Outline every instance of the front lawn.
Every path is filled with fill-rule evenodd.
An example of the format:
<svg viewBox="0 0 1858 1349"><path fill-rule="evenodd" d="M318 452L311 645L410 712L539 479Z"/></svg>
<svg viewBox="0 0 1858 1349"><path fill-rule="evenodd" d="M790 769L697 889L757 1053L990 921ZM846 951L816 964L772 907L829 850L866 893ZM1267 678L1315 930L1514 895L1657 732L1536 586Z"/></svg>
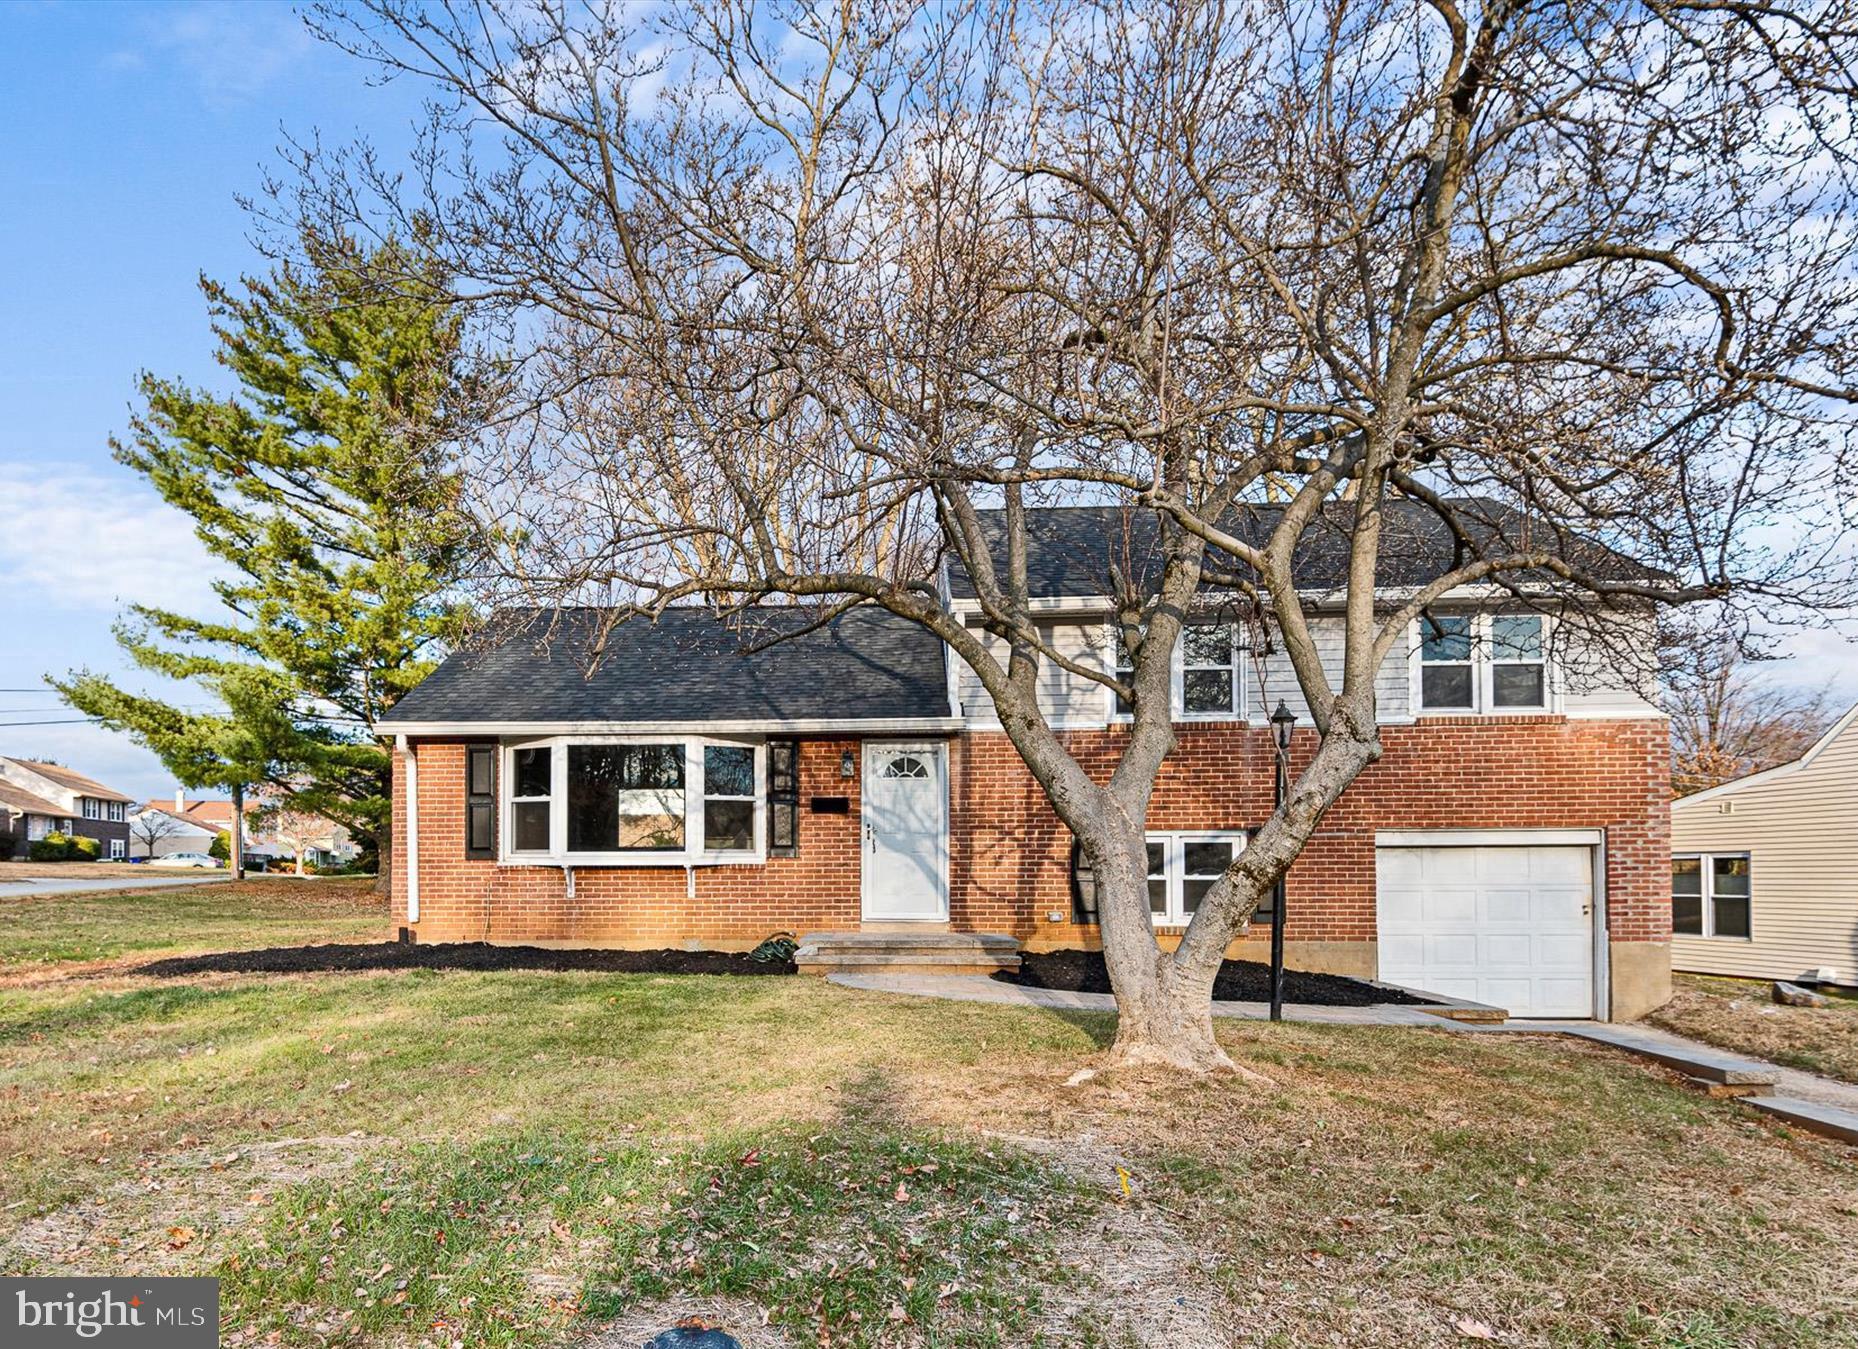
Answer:
<svg viewBox="0 0 1858 1349"><path fill-rule="evenodd" d="M1488 1332L1508 1343L1706 1345L1858 1342L1858 1267L1848 1255L1858 1211L1858 1163L1851 1152L1785 1131L1601 1049L1561 1041L1389 1029L1222 1022L1222 1041L1275 1087L1115 1076L1063 1085L1108 1040L1108 1017L865 994L816 981L536 971L401 971L159 980L110 974L0 988L0 1272L219 1272L230 1344L543 1346L616 1325L610 1344L633 1344L692 1309L793 1345L1463 1345Z"/></svg>
<svg viewBox="0 0 1858 1349"><path fill-rule="evenodd" d="M1858 996L1835 994L1829 1008L1800 1008L1774 1004L1771 995L1771 982L1682 974L1674 976L1674 997L1649 1018L1654 1024L1725 1049L1850 1082L1858 1082Z"/></svg>
<svg viewBox="0 0 1858 1349"><path fill-rule="evenodd" d="M92 962L141 953L220 950L388 936L386 901L375 894L373 878L302 879L277 877L160 889L0 898L0 978L64 962ZM115 872L137 878L161 873L118 866Z"/></svg>

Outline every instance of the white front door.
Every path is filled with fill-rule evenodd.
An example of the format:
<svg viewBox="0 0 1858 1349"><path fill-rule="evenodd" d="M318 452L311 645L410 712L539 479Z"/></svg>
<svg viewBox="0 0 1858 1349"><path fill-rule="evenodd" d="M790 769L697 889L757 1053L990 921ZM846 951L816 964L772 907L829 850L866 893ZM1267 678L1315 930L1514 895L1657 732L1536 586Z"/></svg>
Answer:
<svg viewBox="0 0 1858 1349"><path fill-rule="evenodd" d="M1589 846L1558 845L1382 846L1376 849L1379 974L1381 981L1501 1007L1518 1017L1588 1017L1593 1015L1593 865Z"/></svg>
<svg viewBox="0 0 1858 1349"><path fill-rule="evenodd" d="M947 758L944 744L866 743L863 754L862 813L862 878L863 918L872 921L945 921L947 917Z"/></svg>

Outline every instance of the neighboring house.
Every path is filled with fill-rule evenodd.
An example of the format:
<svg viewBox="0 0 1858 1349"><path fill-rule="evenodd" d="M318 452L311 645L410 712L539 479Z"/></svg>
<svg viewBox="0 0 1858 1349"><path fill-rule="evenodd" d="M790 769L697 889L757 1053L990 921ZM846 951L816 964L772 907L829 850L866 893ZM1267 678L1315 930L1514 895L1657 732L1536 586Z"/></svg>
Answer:
<svg viewBox="0 0 1858 1349"><path fill-rule="evenodd" d="M488 649L455 655L397 705L380 729L396 736L392 895L396 918L421 940L746 948L773 932L906 925L1011 934L1033 950L1096 945L1088 877L1076 874L1071 839L1000 729L989 695L931 633L878 609L859 608L816 628L818 609L758 609L747 637L690 608L614 627L589 677L590 614L534 615ZM1519 612L1483 591L1447 599L1378 681L1384 752L1330 813L1288 877L1287 957L1294 967L1381 978L1544 1016L1638 1017L1669 997L1668 738L1664 718L1633 691L1633 681L1543 614ZM1294 757L1310 753L1310 723L1282 650L1263 645L1211 594L1176 656L1177 745L1156 786L1149 817L1153 920L1166 941L1183 931L1200 896L1272 809L1274 751L1267 714L1283 698L1302 720ZM1139 547L1115 510L1057 509L1034 512L1029 569L1057 647L1086 662L1116 659L1102 577ZM1107 689L1047 663L1040 673L1041 699L1078 754L1108 769L1126 732ZM1390 588L1417 584L1451 565L1451 540L1414 507L1394 503L1383 577ZM1314 547L1298 560L1300 585L1338 600L1346 554ZM943 570L943 602L975 627L977 605L962 573ZM1340 662L1339 607L1315 621L1327 658ZM1262 960L1272 921L1264 915L1232 950Z"/></svg>
<svg viewBox="0 0 1858 1349"><path fill-rule="evenodd" d="M103 860L124 860L128 855L129 829L128 818L134 799L66 767L24 759L0 757L0 780L58 807L57 828L68 833L98 839ZM39 838L52 830L47 826L28 838Z"/></svg>
<svg viewBox="0 0 1858 1349"><path fill-rule="evenodd" d="M134 859L161 857L180 852L208 852L218 832L217 828L149 802L131 816L130 856Z"/></svg>
<svg viewBox="0 0 1858 1349"><path fill-rule="evenodd" d="M1673 967L1683 971L1780 979L1807 978L1858 986L1858 706L1851 708L1800 759L1676 800L1672 806L1672 875Z"/></svg>
<svg viewBox="0 0 1858 1349"><path fill-rule="evenodd" d="M72 823L63 806L35 794L4 779L0 779L0 837L0 843L5 845L0 857L26 858L31 843L54 831L69 831Z"/></svg>
<svg viewBox="0 0 1858 1349"><path fill-rule="evenodd" d="M246 804L244 851L248 862L256 863L278 858L302 859L319 867L351 860L358 852L344 827L322 819L293 812L266 812L263 799L255 795ZM170 851L203 850L219 832L230 832L233 815L232 802L218 799L198 800L188 798L178 785L173 798L148 801L146 808L168 813L205 833L205 846L196 841L184 847L162 847L158 856Z"/></svg>

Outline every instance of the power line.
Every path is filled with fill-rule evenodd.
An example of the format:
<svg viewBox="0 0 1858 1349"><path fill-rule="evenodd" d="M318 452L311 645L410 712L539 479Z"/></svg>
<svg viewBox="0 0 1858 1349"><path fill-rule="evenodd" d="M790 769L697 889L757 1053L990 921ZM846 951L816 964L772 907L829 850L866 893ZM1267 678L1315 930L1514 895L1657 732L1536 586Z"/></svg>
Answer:
<svg viewBox="0 0 1858 1349"><path fill-rule="evenodd" d="M7 729L25 727L73 724L99 724L99 719L91 718L75 718L58 720L41 720L18 722L0 722L0 729Z"/></svg>

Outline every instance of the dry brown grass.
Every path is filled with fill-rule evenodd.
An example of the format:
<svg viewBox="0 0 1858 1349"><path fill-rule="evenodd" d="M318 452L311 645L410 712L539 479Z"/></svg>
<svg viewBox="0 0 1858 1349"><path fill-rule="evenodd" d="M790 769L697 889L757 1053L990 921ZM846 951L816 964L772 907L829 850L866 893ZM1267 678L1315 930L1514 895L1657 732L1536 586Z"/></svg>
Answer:
<svg viewBox="0 0 1858 1349"><path fill-rule="evenodd" d="M1106 1045L1108 1017L887 997L796 979L433 972L152 981L118 971L0 991L0 1266L58 1272L207 1271L257 1238L273 1208L306 1184L337 1199L377 1182L380 1166L429 1144L477 1149L512 1139L611 1140L614 1149L747 1148L782 1135L1004 1141L1066 1171L1091 1202L1064 1230L1061 1261L1024 1274L1047 1297L1038 1321L1063 1345L1460 1344L1481 1325L1510 1343L1683 1345L1858 1344L1858 1267L1848 1247L1858 1216L1858 1155L1685 1090L1671 1076L1598 1048L1556 1038L1486 1037L1417 1030L1222 1023L1222 1042L1275 1087L1113 1073L1067 1089L1065 1079ZM578 1274L542 1248L525 1254L541 1288ZM599 1211L563 1219L579 1241L601 1233Z"/></svg>
<svg viewBox="0 0 1858 1349"><path fill-rule="evenodd" d="M1674 997L1649 1019L1664 1028L1728 1050L1858 1084L1858 997L1835 997L1831 1008L1800 1008L1774 1004L1768 982L1692 975L1674 976Z"/></svg>

